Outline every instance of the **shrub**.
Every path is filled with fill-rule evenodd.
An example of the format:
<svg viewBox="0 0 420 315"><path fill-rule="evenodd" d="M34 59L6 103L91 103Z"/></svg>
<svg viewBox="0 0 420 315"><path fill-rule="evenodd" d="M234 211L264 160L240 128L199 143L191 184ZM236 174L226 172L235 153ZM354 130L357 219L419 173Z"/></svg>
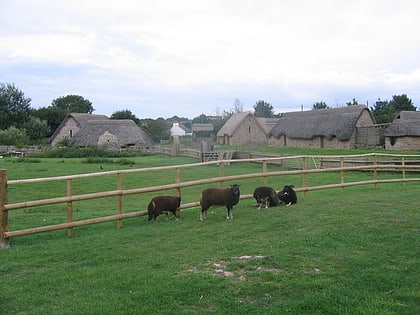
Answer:
<svg viewBox="0 0 420 315"><path fill-rule="evenodd" d="M25 130L17 129L16 127L12 126L5 130L1 130L0 133L0 144L3 145L12 145L18 147L22 147L26 145L29 141L29 138Z"/></svg>

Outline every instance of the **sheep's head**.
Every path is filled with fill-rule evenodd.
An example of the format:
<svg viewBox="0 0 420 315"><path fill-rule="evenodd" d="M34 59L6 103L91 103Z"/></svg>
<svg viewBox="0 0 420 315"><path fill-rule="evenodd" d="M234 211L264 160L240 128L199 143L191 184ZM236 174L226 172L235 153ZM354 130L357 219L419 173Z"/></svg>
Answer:
<svg viewBox="0 0 420 315"><path fill-rule="evenodd" d="M239 196L240 194L240 188L239 190L240 185L238 184L234 184L230 185L232 193L235 196Z"/></svg>

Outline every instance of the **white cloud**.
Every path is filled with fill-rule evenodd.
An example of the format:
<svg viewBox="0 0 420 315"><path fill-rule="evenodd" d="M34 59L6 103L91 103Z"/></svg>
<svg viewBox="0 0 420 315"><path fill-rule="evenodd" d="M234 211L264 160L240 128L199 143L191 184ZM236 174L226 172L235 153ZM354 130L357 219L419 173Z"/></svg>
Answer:
<svg viewBox="0 0 420 315"><path fill-rule="evenodd" d="M137 116L171 116L183 109L182 115L194 116L206 111L212 115L216 107L227 109L232 107L234 98L244 98L250 108L259 99L265 99L279 108L294 108L303 103L312 103L321 99L334 102L356 98L389 98L392 94L405 93L410 97L419 97L416 88L420 82L418 73L420 44L419 22L420 2L413 0L358 1L308 0L297 1L251 0L247 1L227 0L214 0L96 1L3 0L0 12L0 60L1 82L13 81L26 93L29 88L34 105L46 106L62 92L76 90L98 101L94 106L97 112L111 114L120 103L138 109ZM52 70L43 72L34 68L35 63ZM38 75L40 80L31 80Z"/></svg>

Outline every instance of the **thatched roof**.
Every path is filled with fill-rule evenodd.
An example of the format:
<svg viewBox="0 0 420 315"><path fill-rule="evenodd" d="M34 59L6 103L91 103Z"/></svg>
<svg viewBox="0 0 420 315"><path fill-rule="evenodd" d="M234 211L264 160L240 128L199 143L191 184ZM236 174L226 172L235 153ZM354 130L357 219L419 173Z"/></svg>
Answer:
<svg viewBox="0 0 420 315"><path fill-rule="evenodd" d="M136 125L134 121L126 119L116 120L109 119L107 120L91 120L87 121L85 126L73 137L74 145L79 146L95 146L102 145L110 147L124 147L136 145L144 146L153 145L153 141L151 139L141 128Z"/></svg>
<svg viewBox="0 0 420 315"><path fill-rule="evenodd" d="M195 132L210 132L214 130L214 127L212 123L196 123L192 124L192 131Z"/></svg>
<svg viewBox="0 0 420 315"><path fill-rule="evenodd" d="M66 121L72 117L79 125L81 129L82 128L86 125L88 121L95 120L106 120L110 119L106 116L104 115L91 114L83 113L72 113L68 115L64 121Z"/></svg>
<svg viewBox="0 0 420 315"><path fill-rule="evenodd" d="M50 138L50 142L51 141L55 138L70 119L74 119L74 120L77 124L79 128L83 128L87 123L90 120L106 120L110 119L108 117L104 115L100 115L84 113L69 113L63 120Z"/></svg>
<svg viewBox="0 0 420 315"><path fill-rule="evenodd" d="M225 135L232 136L233 134L238 128L247 118L251 118L256 120L258 125L260 126L263 131L266 131L266 126L264 125L257 119L255 117L251 112L241 112L239 113L234 113L226 122L218 132L217 135L218 137L222 137Z"/></svg>
<svg viewBox="0 0 420 315"><path fill-rule="evenodd" d="M413 136L420 136L420 111L401 111L395 118L389 127L385 131L384 135L390 137Z"/></svg>
<svg viewBox="0 0 420 315"><path fill-rule="evenodd" d="M268 134L277 123L279 120L279 118L268 118L258 117L256 118L259 123L264 129L267 134Z"/></svg>
<svg viewBox="0 0 420 315"><path fill-rule="evenodd" d="M277 123L270 132L269 135L278 138L284 135L289 138L296 139L311 139L318 136L323 136L327 138L335 137L341 141L349 140L363 111L368 111L374 123L373 117L367 107L363 105L355 105L340 108L322 109L284 113Z"/></svg>

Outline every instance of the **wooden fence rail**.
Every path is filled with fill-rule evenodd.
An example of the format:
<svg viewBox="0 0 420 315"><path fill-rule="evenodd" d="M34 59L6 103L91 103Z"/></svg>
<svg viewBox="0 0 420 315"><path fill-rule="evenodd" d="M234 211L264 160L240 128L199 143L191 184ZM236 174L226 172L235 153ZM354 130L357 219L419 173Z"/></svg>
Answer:
<svg viewBox="0 0 420 315"><path fill-rule="evenodd" d="M262 172L237 175L224 176L224 168L227 161L216 161L170 166L123 170L95 173L32 179L8 180L7 175L7 170L0 170L0 205L1 209L0 234L0 248L9 248L9 239L13 237L62 229L66 229L69 236L73 235L73 227L112 221L118 221L118 227L122 226L123 219L146 215L147 211L124 213L122 207L123 196L171 189L175 189L179 196L182 188L219 182L219 186L223 186L223 182L243 179L258 178L263 178L264 184L267 182L267 178L273 176L302 175L302 186L295 191L305 193L309 191L336 188L343 188L351 186L396 182L407 182L420 181L420 177L406 178L407 170L420 172L420 165L405 162L407 158L413 158L420 159L418 155L391 155L395 163L378 164L378 156L385 156L385 154L369 154L346 156L307 156L277 157L234 160L229 160L228 163L245 162L262 163ZM67 206L67 222L53 225L10 231L8 216L9 211L44 205L58 204L64 202ZM15 184L36 183L49 181L66 181L66 196L46 199L12 203L8 203L8 187ZM77 201L110 197L117 196L117 214L108 216L77 221L73 221L73 202ZM122 174L129 173L163 170L176 169L175 183L150 187L130 189L123 189ZM116 174L117 178L117 189L113 190L86 194L73 195L73 180L75 179ZM211 178L181 182L180 177L180 169L215 164L219 165L219 176ZM308 174L324 173L333 172L340 173L340 183L308 187L306 178ZM302 169L285 171L267 171L267 164L278 164L278 160L302 159ZM373 173L373 180L353 182L345 182L345 173L350 171L369 171ZM338 159L341 167L323 168L308 168L309 162L316 159ZM366 165L344 166L345 159L350 159L362 158L371 158L373 162ZM378 179L378 172L390 170L402 173L402 178ZM181 209L185 209L199 206L199 201L181 205ZM240 199L252 198L252 194L243 194Z"/></svg>

